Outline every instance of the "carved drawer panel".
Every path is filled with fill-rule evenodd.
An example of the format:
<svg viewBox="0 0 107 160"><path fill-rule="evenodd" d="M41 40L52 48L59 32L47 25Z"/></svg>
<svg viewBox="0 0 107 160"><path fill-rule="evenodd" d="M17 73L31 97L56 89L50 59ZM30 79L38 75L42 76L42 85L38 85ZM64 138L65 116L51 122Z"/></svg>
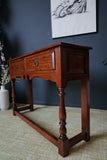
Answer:
<svg viewBox="0 0 107 160"><path fill-rule="evenodd" d="M50 70L54 70L55 68L55 55L53 51L45 51L43 54L39 55L38 54L33 56L30 56L26 58L26 70L27 72L34 71L41 71Z"/></svg>
<svg viewBox="0 0 107 160"><path fill-rule="evenodd" d="M85 73L85 56L81 55L75 55L71 54L71 56L69 53L67 60L68 64L67 62L67 69L69 73L74 73L75 74L80 73L78 74Z"/></svg>
<svg viewBox="0 0 107 160"><path fill-rule="evenodd" d="M10 66L11 69L10 69L12 73L12 74L16 74L22 72L24 72L25 68L24 70L24 60L22 59L11 63Z"/></svg>

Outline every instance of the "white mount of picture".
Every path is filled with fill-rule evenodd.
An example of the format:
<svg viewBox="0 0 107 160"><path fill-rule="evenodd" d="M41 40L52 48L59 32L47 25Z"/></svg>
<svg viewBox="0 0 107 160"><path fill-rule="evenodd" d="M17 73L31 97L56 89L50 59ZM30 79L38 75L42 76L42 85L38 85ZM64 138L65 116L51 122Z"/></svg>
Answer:
<svg viewBox="0 0 107 160"><path fill-rule="evenodd" d="M61 37L75 35L89 33L96 32L96 0L51 0L51 14L52 32L52 38L56 38Z"/></svg>

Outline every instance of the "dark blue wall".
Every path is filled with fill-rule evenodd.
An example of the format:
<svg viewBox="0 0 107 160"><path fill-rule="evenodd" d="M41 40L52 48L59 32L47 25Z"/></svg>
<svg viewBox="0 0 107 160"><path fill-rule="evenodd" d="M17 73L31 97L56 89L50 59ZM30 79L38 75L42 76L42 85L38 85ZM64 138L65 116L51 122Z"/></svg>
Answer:
<svg viewBox="0 0 107 160"><path fill-rule="evenodd" d="M107 1L103 0L99 0L97 5L98 17L98 32L90 34L75 36L66 37L64 38L52 39L51 30L50 2L50 0L8 0L9 16L9 21L8 25L4 25L4 29L7 35L9 43L9 48L8 46L10 56L15 57L44 47L57 42L61 41L78 44L83 45L92 46L93 50L90 53L90 93L91 97L90 99L91 103L91 107L103 109L107 109L107 66L104 66L102 62L107 56L107 16L106 18L107 12ZM38 78L33 80L34 102L40 104L44 104L59 105L59 98L57 94L57 89L55 83L41 79L42 78ZM79 107L81 102L80 93L80 81L74 82L69 82L67 87L65 91L66 91L66 106ZM20 80L21 82L17 82L16 84L17 98L17 102L22 103L20 102L28 103L27 83L26 79L25 81Z"/></svg>

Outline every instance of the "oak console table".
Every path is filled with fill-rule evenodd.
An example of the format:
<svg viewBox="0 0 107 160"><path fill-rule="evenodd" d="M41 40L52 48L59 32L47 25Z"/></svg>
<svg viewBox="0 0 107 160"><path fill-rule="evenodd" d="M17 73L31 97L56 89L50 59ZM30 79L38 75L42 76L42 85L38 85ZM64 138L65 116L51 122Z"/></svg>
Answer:
<svg viewBox="0 0 107 160"><path fill-rule="evenodd" d="M41 134L55 145L58 147L58 151L60 155L64 157L68 155L69 153L70 147L71 147L76 144L82 140L89 141L90 137L90 126L89 103L89 50L93 48L89 47L60 42L44 48L9 60L10 73L12 88L12 97L13 111L13 115L17 115L18 116ZM35 77L40 77L46 80L52 80L50 81L56 82L56 86L58 87L59 93L59 102L60 100L59 107L59 123L60 127L59 132L59 138L55 137L52 133L50 133L36 123L31 120L22 114L21 111L25 110L30 109L30 111L33 111L33 106L32 79ZM67 85L67 82L73 80L81 80L81 105L82 109L81 110L81 118L82 126L81 133L69 139L67 138L66 133L66 110L64 102L64 97L65 95L64 90ZM18 108L16 105L15 100L15 79L19 77L28 80L29 102L30 106Z"/></svg>

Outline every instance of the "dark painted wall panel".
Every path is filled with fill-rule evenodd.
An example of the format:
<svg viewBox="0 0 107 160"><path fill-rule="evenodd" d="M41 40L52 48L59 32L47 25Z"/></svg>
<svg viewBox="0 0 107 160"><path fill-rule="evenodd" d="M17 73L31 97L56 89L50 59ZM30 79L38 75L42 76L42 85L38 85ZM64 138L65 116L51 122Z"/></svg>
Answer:
<svg viewBox="0 0 107 160"><path fill-rule="evenodd" d="M107 1L103 0L98 0L98 32L90 34L60 38L56 39L52 39L51 32L51 28L50 5L50 0L9 0L8 5L10 13L9 19L10 21L8 25L3 25L9 41L9 52L12 57L15 57L41 48L57 42L61 41L78 44L83 45L91 46L94 48L90 52L90 95L91 107L96 108L107 109L107 66L102 65L102 61L107 57L107 51L106 47L107 43L106 41L107 29L107 23L106 19L107 11L106 7L107 5ZM42 78L38 78L33 80L34 103L44 104L59 105L59 98L57 94L57 89L55 83L41 79ZM74 82L69 82L67 87L65 91L66 91L66 105L76 107L80 106L81 99L80 98L80 81ZM27 85L27 81L25 82L21 81L22 85L18 82L16 83L17 99L19 103L23 102L26 103L28 102ZM19 89L18 84L20 87Z"/></svg>

